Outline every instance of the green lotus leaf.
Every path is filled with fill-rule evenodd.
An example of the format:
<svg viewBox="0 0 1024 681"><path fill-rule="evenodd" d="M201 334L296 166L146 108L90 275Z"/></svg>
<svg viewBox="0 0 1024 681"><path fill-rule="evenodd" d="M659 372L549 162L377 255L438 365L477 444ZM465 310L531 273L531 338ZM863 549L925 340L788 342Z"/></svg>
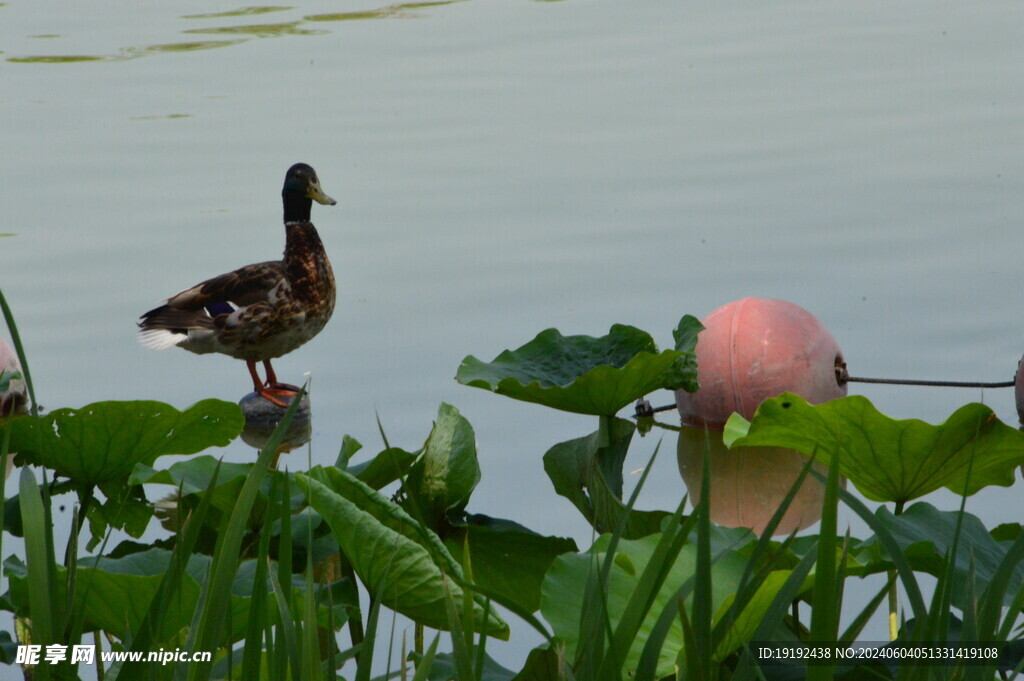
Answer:
<svg viewBox="0 0 1024 681"><path fill-rule="evenodd" d="M535 612L539 607L543 578L554 559L561 554L578 551L573 539L540 535L513 522L480 515L468 516L466 524L456 526L444 542L453 555L460 556L468 543L475 583L514 602L528 612Z"/></svg>
<svg viewBox="0 0 1024 681"><path fill-rule="evenodd" d="M349 466L345 470L367 484L374 489L381 489L387 485L406 476L417 459L416 453L406 451L396 447L390 447L380 452L370 460Z"/></svg>
<svg viewBox="0 0 1024 681"><path fill-rule="evenodd" d="M931 425L916 419L896 420L882 414L863 396L851 396L812 406L797 395L787 393L762 402L743 436L744 422L734 414L725 428L729 446L776 446L792 448L829 466L838 452L840 470L869 500L906 502L944 487L959 495L971 495L989 485L1013 485L1016 468L1024 463L1024 434L998 420L990 408L981 404L969 404L957 410L941 425Z"/></svg>
<svg viewBox="0 0 1024 681"><path fill-rule="evenodd" d="M434 657L426 677L426 681L448 681L459 678L457 661L453 653L439 653ZM478 681L514 681L517 673L503 667L484 651L482 666L477 677ZM542 681L531 677L535 681Z"/></svg>
<svg viewBox="0 0 1024 681"><path fill-rule="evenodd" d="M459 603L463 597L462 589L446 575L462 578L461 569L436 534L419 524L400 507L383 495L344 471L332 468L317 468L306 474L296 474L296 482L306 495L310 504L328 523L337 542L368 591L384 605L426 626L441 630L449 629L445 602L447 592ZM509 626L491 610L487 617L485 629L489 635L508 640ZM473 607L478 622L484 622L484 608L479 600Z"/></svg>
<svg viewBox="0 0 1024 681"><path fill-rule="evenodd" d="M115 637L124 640L136 632L171 565L171 552L164 549L153 548L119 558L101 557L83 557L78 560L73 610L84 618L81 625L87 630L102 630ZM199 599L200 587L209 568L210 557L196 554L189 557L178 596L169 602L157 636L160 641L172 640L189 626ZM27 605L28 570L16 557L5 561L5 573L10 579L10 597L18 612ZM245 636L251 598L232 595L230 601L232 627L229 634L234 642ZM66 599L66 572L64 566L56 566L57 598Z"/></svg>
<svg viewBox="0 0 1024 681"><path fill-rule="evenodd" d="M602 428L587 436L559 443L551 447L543 456L544 468L557 493L572 502L597 532L603 533L617 530L627 512L627 507L621 500L623 488L623 466L636 426L631 422L621 418L602 419ZM663 520L672 515L664 511L643 511L635 509L629 511L623 531L623 536L632 540L658 531Z"/></svg>
<svg viewBox="0 0 1024 681"><path fill-rule="evenodd" d="M111 401L94 403L78 409L58 409L43 417L24 417L11 420L6 427L11 429L10 451L19 453L19 462L42 465L82 486L98 485L128 477L138 462L150 466L158 456L172 454L192 454L213 446L227 446L241 431L245 421L237 405L208 398L182 411L159 401Z"/></svg>
<svg viewBox="0 0 1024 681"><path fill-rule="evenodd" d="M134 485L145 484L158 484L169 485L180 489L183 495L203 494L213 482L215 473L217 486L235 482L240 484L250 472L254 464L250 463L240 463L224 462L213 456L202 455L172 464L168 469L156 470L144 464L137 465L129 479L129 483ZM232 496L232 501L237 500L237 492ZM223 506L230 509L234 503Z"/></svg>
<svg viewBox="0 0 1024 681"><path fill-rule="evenodd" d="M199 455L175 463L165 470L158 470L141 463L136 466L128 480L128 485L165 485L170 487L166 494L169 498L157 504L161 524L170 531L176 531L182 518L188 515L199 503L201 497L209 491L211 512L204 522L216 533L223 514L230 514L238 500L238 496L247 477L255 464L224 462L210 455ZM264 509L271 489L271 475L263 480L250 520L254 530L263 518ZM276 472L272 475L285 475Z"/></svg>
<svg viewBox="0 0 1024 681"><path fill-rule="evenodd" d="M533 340L514 351L506 350L488 364L468 355L458 369L456 380L462 384L485 389L518 399L576 413L599 415L613 415L623 407L659 388L697 390L697 379L694 349L700 324L694 317L685 316L676 331L677 349L659 352L651 336L632 326L614 325L606 336L598 338L583 335L564 336L554 328L539 333Z"/></svg>
<svg viewBox="0 0 1024 681"><path fill-rule="evenodd" d="M980 596L992 582L1002 563L1007 560L1013 541L997 541L976 516L958 511L941 511L926 502L917 502L897 516L884 507L877 509L876 516L892 535L914 568L938 576L946 569L952 570L952 605L962 609L968 607L972 596ZM1001 595L1007 607L1024 585L1024 564L1019 563L1011 567L1006 589ZM884 553L876 539L872 538L865 543L884 558ZM947 559L956 538L956 560L950 565ZM960 535L957 539L958 522Z"/></svg>
<svg viewBox="0 0 1024 681"><path fill-rule="evenodd" d="M154 514L154 507L145 498L141 490L119 486L121 493L113 492L102 501L96 498L87 511L90 537L85 549L92 552L98 546L110 528L121 529L131 537L138 538L142 536ZM114 487L116 483L109 483L107 487Z"/></svg>
<svg viewBox="0 0 1024 681"><path fill-rule="evenodd" d="M455 407L443 402L439 409L437 418L420 456L409 471L404 488L412 498L412 504L408 508L423 519L430 528L437 530L442 525L450 511L460 511L465 508L472 492L480 480L481 474L477 458L475 433L469 421L463 417Z"/></svg>

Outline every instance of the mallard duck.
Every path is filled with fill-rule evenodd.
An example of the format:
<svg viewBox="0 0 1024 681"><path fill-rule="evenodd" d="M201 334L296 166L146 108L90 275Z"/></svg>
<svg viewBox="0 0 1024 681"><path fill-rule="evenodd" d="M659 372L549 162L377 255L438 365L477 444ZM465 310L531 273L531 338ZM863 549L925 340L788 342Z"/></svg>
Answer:
<svg viewBox="0 0 1024 681"><path fill-rule="evenodd" d="M282 192L286 241L283 259L249 265L202 282L171 297L162 305L145 313L140 317L138 336L141 343L149 348L162 349L178 346L196 354L221 353L246 362L256 392L279 407L287 406L278 396L294 395L299 388L278 381L270 361L294 350L311 339L323 329L333 313L336 292L333 272L316 229L310 221L311 204L314 200L323 205L335 205L336 201L324 193L313 167L299 162L287 171ZM267 379L261 381L256 366L257 361L263 363Z"/></svg>

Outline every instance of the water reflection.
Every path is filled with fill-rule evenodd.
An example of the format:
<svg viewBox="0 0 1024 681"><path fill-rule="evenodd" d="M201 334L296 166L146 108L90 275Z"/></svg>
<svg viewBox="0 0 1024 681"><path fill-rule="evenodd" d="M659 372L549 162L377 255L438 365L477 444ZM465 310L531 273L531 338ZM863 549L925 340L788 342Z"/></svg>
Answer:
<svg viewBox="0 0 1024 681"><path fill-rule="evenodd" d="M85 55L63 55L59 56L45 55L46 56L22 57L11 57L7 59L8 62L17 63L44 63L48 64L57 63L72 63L104 60L108 57Z"/></svg>
<svg viewBox="0 0 1024 681"><path fill-rule="evenodd" d="M245 16L261 15L263 14L294 9L294 7L288 6L257 6L255 7L248 7L222 12L184 15L180 18L187 19L206 19Z"/></svg>
<svg viewBox="0 0 1024 681"><path fill-rule="evenodd" d="M42 64L73 63L96 61L124 61L150 55L213 49L236 45L255 38L270 38L286 36L297 36L322 35L330 32L323 29L301 28L303 24L310 22L326 22L392 18L406 18L423 15L418 10L453 4L464 0L441 0L436 2L409 3L388 5L375 9L353 12L310 15L296 21L265 24L243 24L228 26L214 26L181 30L183 34L205 34L243 36L239 38L218 40L200 41L193 40L171 43L119 48L115 54L100 55L44 55L7 57L7 62ZM296 9L291 6L254 6L223 12L185 15L179 18L190 21L255 16ZM53 34L27 36L31 38L61 38L66 36Z"/></svg>
<svg viewBox="0 0 1024 681"><path fill-rule="evenodd" d="M142 116L130 117L129 120L157 120L172 119L187 118L192 116L192 114L184 114L180 113L178 114L156 115Z"/></svg>
<svg viewBox="0 0 1024 681"><path fill-rule="evenodd" d="M729 527L747 527L760 535L799 475L807 459L793 450L771 447L740 447L729 449L723 444L721 431L708 431L697 428L683 427L678 436L677 457L680 473L688 489L692 504L699 504L705 447L710 447L711 472L710 477L711 498L710 502L711 520L717 524ZM775 533L779 535L806 528L820 520L825 486L812 476L807 476ZM815 463L814 469L826 475L826 466Z"/></svg>
<svg viewBox="0 0 1024 681"><path fill-rule="evenodd" d="M242 43L244 39L195 41L164 44L140 47L131 47L122 49L120 59L131 59L154 54L181 52L189 52L221 48ZM110 57L114 60L119 58Z"/></svg>
<svg viewBox="0 0 1024 681"><path fill-rule="evenodd" d="M285 414L285 410L272 404L267 400L253 392L245 396L239 403L245 418L245 426L241 435L243 441L257 449L263 449ZM280 454L289 452L307 443L311 437L311 413L309 396L305 394L278 448L273 465L276 465L277 458ZM290 405L292 398L280 398Z"/></svg>
<svg viewBox="0 0 1024 681"><path fill-rule="evenodd" d="M195 34L220 34L245 35L262 38L292 35L322 35L329 32L322 30L311 30L298 28L302 21L295 21L286 23L241 25L220 27L213 27L187 30L182 33Z"/></svg>
<svg viewBox="0 0 1024 681"><path fill-rule="evenodd" d="M307 21L325 22L393 18L407 18L421 16L416 10L448 5L464 0L442 0L437 2L410 3L390 5L378 9L353 12L334 13L311 15L304 17Z"/></svg>

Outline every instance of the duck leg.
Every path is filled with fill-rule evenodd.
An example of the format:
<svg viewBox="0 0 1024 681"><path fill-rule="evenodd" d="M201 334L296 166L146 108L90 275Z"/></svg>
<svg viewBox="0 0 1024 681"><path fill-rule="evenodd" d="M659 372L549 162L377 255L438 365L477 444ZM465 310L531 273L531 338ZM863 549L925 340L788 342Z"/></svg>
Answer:
<svg viewBox="0 0 1024 681"><path fill-rule="evenodd" d="M275 383L271 384L270 378L273 374L272 369L269 374L266 386L258 375L254 361L247 361L246 364L253 382L255 392L277 406L283 408L287 408L288 404L274 397L277 395L294 397L298 391L298 387L291 391L292 386L286 386ZM269 366L269 361L264 363Z"/></svg>
<svg viewBox="0 0 1024 681"><path fill-rule="evenodd" d="M263 363L267 377L265 385L270 388L274 389L283 390L292 393L297 393L300 389L299 387L292 385L278 382L276 375L272 367L270 360L265 360Z"/></svg>

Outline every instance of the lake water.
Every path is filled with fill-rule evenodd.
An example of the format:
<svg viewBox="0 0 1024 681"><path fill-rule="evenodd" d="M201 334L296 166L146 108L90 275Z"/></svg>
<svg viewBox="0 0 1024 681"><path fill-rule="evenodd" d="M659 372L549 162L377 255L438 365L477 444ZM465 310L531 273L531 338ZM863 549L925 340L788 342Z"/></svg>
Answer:
<svg viewBox="0 0 1024 681"><path fill-rule="evenodd" d="M281 254L280 189L284 171L297 160L311 163L339 206L312 211L340 284L336 316L315 341L275 363L280 379L296 383L312 371L314 437L309 460L331 464L346 433L378 451L377 414L392 444L419 448L442 400L456 405L476 428L483 474L469 510L516 520L533 529L590 543L589 527L567 501L553 494L540 460L549 445L593 431L597 419L556 413L457 385L452 376L467 353L486 360L554 325L566 334L602 335L613 322L637 325L667 348L677 320L746 296L783 298L811 310L837 337L854 375L992 381L1011 379L1024 348L1020 255L1024 250L1024 11L1019 2L852 3L466 2L401 5L311 1L291 7L253 7L194 1L145 6L124 2L66 3L18 0L0 6L0 143L5 161L1 233L0 283L17 316L41 403L49 409L108 399L161 399L182 408L206 396L235 401L252 388L243 364L228 358L146 350L135 341L135 319L170 294L215 274ZM853 386L889 415L938 422L966 401L984 400L1008 423L1017 423L1012 391ZM1018 486L985 490L967 503L989 526L1023 519L1024 503ZM662 456L640 505L672 509L684 490L671 456ZM626 469L641 467L657 440L636 443ZM514 645L487 649L509 665L525 654ZM230 460L250 460L253 452L239 441L224 453ZM952 509L957 498L936 493L928 501ZM287 462L293 470L308 465L305 452Z"/></svg>

